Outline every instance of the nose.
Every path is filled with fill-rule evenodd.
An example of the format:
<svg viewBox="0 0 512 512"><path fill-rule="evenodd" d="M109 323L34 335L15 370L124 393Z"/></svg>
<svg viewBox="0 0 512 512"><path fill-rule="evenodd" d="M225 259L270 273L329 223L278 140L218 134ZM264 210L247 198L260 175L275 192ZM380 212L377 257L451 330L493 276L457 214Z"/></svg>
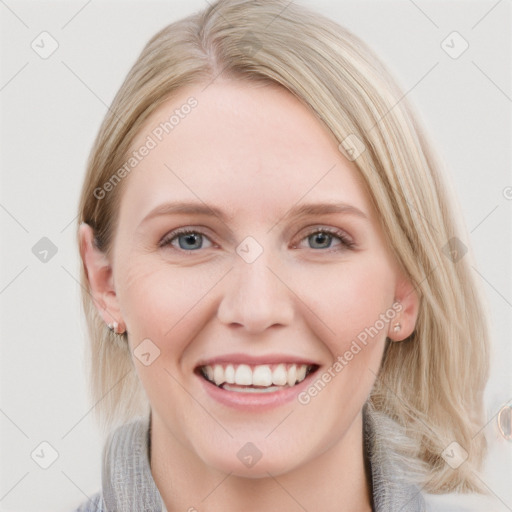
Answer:
<svg viewBox="0 0 512 512"><path fill-rule="evenodd" d="M294 295L290 289L285 275L280 270L280 265L276 264L276 259L267 257L267 251L265 251L254 261L249 263L240 257L236 256L233 270L226 277L221 301L218 308L217 317L224 324L230 326L238 326L253 334L262 332L270 327L278 325L282 326L289 325L292 321L294 313L293 301Z"/></svg>

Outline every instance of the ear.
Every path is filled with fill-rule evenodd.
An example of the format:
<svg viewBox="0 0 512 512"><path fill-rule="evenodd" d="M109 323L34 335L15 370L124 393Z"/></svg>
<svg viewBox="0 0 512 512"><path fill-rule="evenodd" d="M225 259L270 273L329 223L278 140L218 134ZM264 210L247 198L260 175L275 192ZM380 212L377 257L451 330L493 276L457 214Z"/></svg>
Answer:
<svg viewBox="0 0 512 512"><path fill-rule="evenodd" d="M82 223L79 228L79 239L80 253L89 284L89 290L98 311L107 325L113 325L117 324L122 327L118 330L123 331L123 324L117 296L115 290L112 268L110 263L107 258L106 254L99 250L94 243L94 233L91 227L87 223Z"/></svg>
<svg viewBox="0 0 512 512"><path fill-rule="evenodd" d="M388 337L393 341L401 341L409 337L414 331L419 312L420 300L419 296L415 288L409 279L404 275L400 273L395 290L395 302L400 304L401 308L394 319L390 323ZM400 324L401 328L396 333L394 329L395 324Z"/></svg>

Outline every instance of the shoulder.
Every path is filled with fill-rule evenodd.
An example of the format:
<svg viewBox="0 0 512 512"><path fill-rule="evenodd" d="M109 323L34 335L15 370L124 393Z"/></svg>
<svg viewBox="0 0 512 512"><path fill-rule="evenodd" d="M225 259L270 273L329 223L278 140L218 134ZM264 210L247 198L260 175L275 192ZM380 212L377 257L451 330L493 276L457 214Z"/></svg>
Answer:
<svg viewBox="0 0 512 512"><path fill-rule="evenodd" d="M503 510L503 503L496 496L474 493L460 493L456 492L441 494L431 494L424 491L423 487L424 467L414 458L414 446L410 442L403 428L385 414L375 409L371 402L367 402L364 411L364 434L366 453L369 458L373 483L373 495L377 512L391 510L400 510L428 512L481 512L485 510Z"/></svg>
<svg viewBox="0 0 512 512"><path fill-rule="evenodd" d="M111 431L108 435L104 444L102 462L102 485L101 492L94 495L73 512L101 512L123 510L133 510L140 511L145 510L158 511L162 510L162 500L151 473L149 454L150 437L150 422L148 417L142 417L124 424Z"/></svg>
<svg viewBox="0 0 512 512"><path fill-rule="evenodd" d="M90 497L87 501L83 503L76 509L72 512L103 512L106 510L104 506L101 492L97 492L97 493Z"/></svg>
<svg viewBox="0 0 512 512"><path fill-rule="evenodd" d="M372 490L375 512L384 512L394 510L406 510L410 512L425 512L425 503L421 491L420 480L416 460L404 457L396 448L397 446L406 447L408 441L398 424L385 414L375 409L371 402L367 402L363 410L363 433L365 453L365 459L368 465L370 483Z"/></svg>

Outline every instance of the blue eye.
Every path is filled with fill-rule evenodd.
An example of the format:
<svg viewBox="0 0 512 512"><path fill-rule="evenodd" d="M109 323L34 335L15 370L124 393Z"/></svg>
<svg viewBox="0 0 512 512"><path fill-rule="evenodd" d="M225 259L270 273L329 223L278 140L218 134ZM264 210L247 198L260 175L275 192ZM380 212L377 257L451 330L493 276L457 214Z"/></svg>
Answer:
<svg viewBox="0 0 512 512"><path fill-rule="evenodd" d="M313 246L312 248L329 248L333 239L333 238L332 234L321 231L319 231L313 234L312 234L307 237L310 244L313 240L313 244L319 243L320 247L318 245L315 247ZM321 247L326 243L324 242L328 242L327 246Z"/></svg>
<svg viewBox="0 0 512 512"><path fill-rule="evenodd" d="M336 229L334 230L324 228L322 229L318 229L309 233L303 240L307 239L310 243L313 243L313 249L330 249L334 251L352 248L356 245L341 231ZM338 239L342 248L337 248L331 249L331 243L334 239Z"/></svg>
<svg viewBox="0 0 512 512"><path fill-rule="evenodd" d="M197 231L191 230L180 230L169 234L169 236L165 237L160 244L161 247L169 245L173 245L174 247L173 241L178 240L179 248L185 251L194 251L203 248L202 245L203 240L208 238L201 233Z"/></svg>
<svg viewBox="0 0 512 512"><path fill-rule="evenodd" d="M301 241L308 240L311 249L325 249L331 251L337 251L354 248L355 244L345 233L339 230L326 228L318 229L312 231L304 237ZM174 249L191 252L206 248L203 245L204 241L208 241L211 245L206 247L207 248L212 245L208 237L199 231L185 228L171 232L159 243L159 247L172 246ZM337 246L331 248L332 241L336 239L340 242ZM175 245L177 240L178 246Z"/></svg>

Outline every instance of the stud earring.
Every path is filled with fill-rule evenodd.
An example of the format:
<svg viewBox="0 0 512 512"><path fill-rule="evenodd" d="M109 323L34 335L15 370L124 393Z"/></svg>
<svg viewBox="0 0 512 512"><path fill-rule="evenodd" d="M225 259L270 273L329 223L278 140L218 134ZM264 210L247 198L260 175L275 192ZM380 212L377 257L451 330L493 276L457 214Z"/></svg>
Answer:
<svg viewBox="0 0 512 512"><path fill-rule="evenodd" d="M118 332L118 328L119 326L118 322L114 321L113 323L107 324L108 329L115 334L119 334L120 335L125 333L125 331Z"/></svg>
<svg viewBox="0 0 512 512"><path fill-rule="evenodd" d="M394 325L393 330L396 333L400 331L401 329L401 325L402 324L398 323Z"/></svg>

